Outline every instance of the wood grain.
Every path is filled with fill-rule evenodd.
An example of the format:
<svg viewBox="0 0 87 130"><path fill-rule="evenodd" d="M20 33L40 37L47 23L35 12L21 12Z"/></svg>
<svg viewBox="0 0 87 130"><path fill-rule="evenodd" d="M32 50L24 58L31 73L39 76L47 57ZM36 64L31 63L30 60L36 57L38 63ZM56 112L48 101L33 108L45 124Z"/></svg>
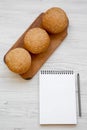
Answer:
<svg viewBox="0 0 87 130"><path fill-rule="evenodd" d="M76 1L70 0L16 0L0 0L0 130L87 130L87 0L74 0ZM60 7L65 10L68 16L69 20L68 36L66 38L60 46L55 51L42 67L41 69L48 69L65 70L70 69L68 70L73 70L77 73L80 73L81 95L82 111L82 115L81 119L78 115L78 105L77 108L77 112L78 124L75 126L64 125L44 126L40 126L39 123L39 73L38 73L30 80L25 80L18 75L11 72L7 67L3 61L3 58L6 53L9 49L19 37L36 18L41 12L43 12L49 8L55 6L56 6Z"/></svg>

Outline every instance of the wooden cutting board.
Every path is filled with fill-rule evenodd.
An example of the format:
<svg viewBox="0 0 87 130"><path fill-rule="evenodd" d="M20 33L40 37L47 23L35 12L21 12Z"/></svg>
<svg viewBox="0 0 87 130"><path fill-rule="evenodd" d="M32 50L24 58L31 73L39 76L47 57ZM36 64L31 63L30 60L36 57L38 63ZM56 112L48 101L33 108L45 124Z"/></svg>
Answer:
<svg viewBox="0 0 87 130"><path fill-rule="evenodd" d="M25 73L20 75L22 76L20 77L23 77L25 79L31 79L37 72L45 62L55 50L62 42L67 35L67 27L62 33L56 34L49 34L51 41L49 48L43 53L37 54L33 54L29 53L31 54L32 61L30 69ZM42 29L42 25L41 23L42 21L42 17L43 13L41 13L37 18L31 25L23 34L15 43L5 55L4 57L4 61L5 63L5 58L8 52L13 49L18 47L22 47L23 49L23 45L24 41L23 40L26 33L29 29L36 27L41 27Z"/></svg>

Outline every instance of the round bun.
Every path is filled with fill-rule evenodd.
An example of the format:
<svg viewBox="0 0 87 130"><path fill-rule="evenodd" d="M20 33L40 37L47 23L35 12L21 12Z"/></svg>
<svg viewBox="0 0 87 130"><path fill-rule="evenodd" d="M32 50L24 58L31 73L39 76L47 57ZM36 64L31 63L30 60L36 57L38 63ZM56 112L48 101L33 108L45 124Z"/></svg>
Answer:
<svg viewBox="0 0 87 130"><path fill-rule="evenodd" d="M50 39L48 34L45 30L38 27L37 28L33 28L29 30L26 34L24 38L24 47L29 51L34 54L36 54L46 51L46 50L48 47L50 43Z"/></svg>
<svg viewBox="0 0 87 130"><path fill-rule="evenodd" d="M68 25L68 19L65 12L61 9L57 7L55 7L48 9L43 15L42 20L42 24L44 29L46 29L49 33L53 33L54 34L62 32Z"/></svg>
<svg viewBox="0 0 87 130"><path fill-rule="evenodd" d="M23 74L23 73L27 72L31 65L31 57L27 50L26 50L22 48L18 48L14 49L9 52L8 53L6 56L5 60L7 65L10 70L14 72L19 74Z"/></svg>

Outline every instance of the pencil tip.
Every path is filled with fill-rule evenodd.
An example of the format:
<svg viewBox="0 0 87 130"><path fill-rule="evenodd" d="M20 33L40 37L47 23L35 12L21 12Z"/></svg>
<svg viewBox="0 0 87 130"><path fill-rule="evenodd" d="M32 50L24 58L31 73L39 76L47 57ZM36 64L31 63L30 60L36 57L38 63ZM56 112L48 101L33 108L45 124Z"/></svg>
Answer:
<svg viewBox="0 0 87 130"><path fill-rule="evenodd" d="M79 73L76 74L79 76Z"/></svg>

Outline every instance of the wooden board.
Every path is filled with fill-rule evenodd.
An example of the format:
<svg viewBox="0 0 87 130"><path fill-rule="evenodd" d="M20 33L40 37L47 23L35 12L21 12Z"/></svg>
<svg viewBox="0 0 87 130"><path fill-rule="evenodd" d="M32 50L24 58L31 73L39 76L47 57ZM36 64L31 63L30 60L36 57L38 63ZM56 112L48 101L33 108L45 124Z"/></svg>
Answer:
<svg viewBox="0 0 87 130"><path fill-rule="evenodd" d="M37 55L29 53L31 54L32 61L30 69L25 73L20 75L25 79L31 79L37 72L40 68L45 62L49 57L55 50L62 42L67 35L67 28L61 33L57 34L53 35L54 34L49 34L51 41L49 48L43 53L37 54ZM32 24L23 34L15 43L11 48L6 54L4 57L4 61L5 61L5 57L9 51L13 49L18 47L22 47L23 49L23 45L24 41L23 40L26 33L29 29L36 27L41 27L42 29L41 20L42 22L42 17L43 13L38 16L38 17Z"/></svg>

